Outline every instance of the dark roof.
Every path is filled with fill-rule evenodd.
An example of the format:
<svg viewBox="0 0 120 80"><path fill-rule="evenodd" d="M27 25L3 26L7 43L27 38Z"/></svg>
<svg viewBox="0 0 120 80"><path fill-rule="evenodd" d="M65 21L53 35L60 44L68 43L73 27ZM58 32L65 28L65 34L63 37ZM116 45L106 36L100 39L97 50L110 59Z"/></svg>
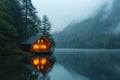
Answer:
<svg viewBox="0 0 120 80"><path fill-rule="evenodd" d="M22 43L23 45L26 44L32 44L42 37L42 35L33 35L33 36L29 38Z"/></svg>

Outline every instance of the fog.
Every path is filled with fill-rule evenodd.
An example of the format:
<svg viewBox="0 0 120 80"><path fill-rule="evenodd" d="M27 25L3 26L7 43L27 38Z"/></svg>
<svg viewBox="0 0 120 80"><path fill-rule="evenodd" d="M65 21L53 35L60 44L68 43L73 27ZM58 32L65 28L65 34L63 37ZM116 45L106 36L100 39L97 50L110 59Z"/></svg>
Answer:
<svg viewBox="0 0 120 80"><path fill-rule="evenodd" d="M32 2L36 9L38 13L37 15L38 15L41 19L43 15L46 14L49 18L49 19L52 24L52 32L57 32L61 31L69 24L73 21L79 21L79 22L88 18L91 17L95 16L101 7L105 5L108 5L108 8L105 9L110 10L111 10L111 6L112 8L111 4L112 0L32 0Z"/></svg>
<svg viewBox="0 0 120 80"><path fill-rule="evenodd" d="M50 75L51 80L59 80L57 79L62 80L90 80L88 78L81 75L75 74L70 72L63 66L59 64L55 64L57 65L54 65L54 67L52 71L51 71L49 75ZM57 74L56 75L56 73L57 73Z"/></svg>
<svg viewBox="0 0 120 80"><path fill-rule="evenodd" d="M120 66L119 68L120 60L119 62L120 58L120 50L108 49L74 49L76 50L70 49L57 49L59 50L55 50L56 61L58 61L55 63L58 63L64 67L59 66L59 67L55 65L54 64L53 70L53 72L49 73L54 75L50 77L57 76L55 73L54 74L53 73L54 71L55 72L59 75L59 74L61 75L56 78L56 80L57 80L58 77L59 80L63 80L65 79L60 79L60 78L64 78L64 77L67 79L65 80L120 80L120 75L119 77L120 71ZM80 75L79 79L73 79L72 77L72 75L68 74L69 71L70 73L74 75L74 78L77 78L77 75ZM65 74L66 75L62 77L62 74L61 73ZM70 75L70 78L72 78L72 79L67 78L69 77L67 76ZM51 80L55 80L53 79L51 78ZM68 72L66 72L67 69ZM55 69L58 68L60 69ZM85 77L86 77L86 79L84 78ZM83 76L84 76L83 78L82 76Z"/></svg>

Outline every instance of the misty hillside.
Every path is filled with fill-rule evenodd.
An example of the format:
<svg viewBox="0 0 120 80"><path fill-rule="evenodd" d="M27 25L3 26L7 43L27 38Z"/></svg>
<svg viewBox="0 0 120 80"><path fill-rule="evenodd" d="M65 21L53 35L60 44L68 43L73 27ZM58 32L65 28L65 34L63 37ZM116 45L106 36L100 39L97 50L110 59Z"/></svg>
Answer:
<svg viewBox="0 0 120 80"><path fill-rule="evenodd" d="M55 40L57 45L57 47L62 48L120 48L120 39L119 35L120 31L120 9L119 11L120 5L119 6L120 0L114 0L113 5L111 9L112 10L107 11L107 5L104 5L100 10L99 8L98 13L95 17L91 17L86 20L82 21L83 22L75 23L73 22L68 25L62 32L55 34L54 35Z"/></svg>

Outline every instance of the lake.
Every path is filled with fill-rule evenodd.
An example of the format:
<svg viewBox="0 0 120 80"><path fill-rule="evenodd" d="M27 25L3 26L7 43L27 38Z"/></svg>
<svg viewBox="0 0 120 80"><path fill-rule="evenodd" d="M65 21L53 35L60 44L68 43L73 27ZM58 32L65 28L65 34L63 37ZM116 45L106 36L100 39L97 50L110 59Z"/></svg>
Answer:
<svg viewBox="0 0 120 80"><path fill-rule="evenodd" d="M118 49L56 49L54 53L54 54L56 58L56 63L53 68L49 75L50 75L51 79L52 80L120 80L120 50Z"/></svg>
<svg viewBox="0 0 120 80"><path fill-rule="evenodd" d="M118 49L55 49L54 54L55 59L55 63L52 68L50 72L49 72L46 80L120 80L120 50ZM21 58L22 57L14 56L0 56L0 80L22 80L23 78L27 78L23 80L28 80L28 74L31 74L31 71L34 69L27 71L26 73L27 68L22 68L23 64L19 63L19 61ZM22 73L24 73L25 71L25 74ZM34 80L33 78L32 80Z"/></svg>

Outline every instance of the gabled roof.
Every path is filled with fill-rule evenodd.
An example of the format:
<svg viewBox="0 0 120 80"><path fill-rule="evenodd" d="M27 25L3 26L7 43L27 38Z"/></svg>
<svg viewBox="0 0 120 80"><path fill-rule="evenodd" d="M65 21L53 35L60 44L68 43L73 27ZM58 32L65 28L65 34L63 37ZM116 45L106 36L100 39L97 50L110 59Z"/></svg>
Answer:
<svg viewBox="0 0 120 80"><path fill-rule="evenodd" d="M21 44L25 45L23 44L29 44L27 45L32 44L42 37L42 35L38 34L40 35L34 35L26 40Z"/></svg>

